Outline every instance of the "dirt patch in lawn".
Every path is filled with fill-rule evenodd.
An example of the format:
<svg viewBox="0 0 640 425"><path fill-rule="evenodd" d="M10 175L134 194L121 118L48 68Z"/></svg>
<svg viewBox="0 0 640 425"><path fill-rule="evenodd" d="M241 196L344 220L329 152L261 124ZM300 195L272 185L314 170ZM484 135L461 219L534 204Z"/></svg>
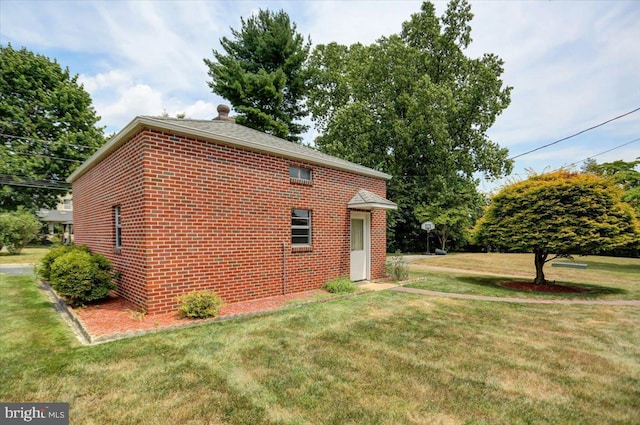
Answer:
<svg viewBox="0 0 640 425"><path fill-rule="evenodd" d="M520 281L512 281L508 282L503 282L499 285L505 287L512 289L529 292L552 293L580 293L587 292L587 290L582 288L576 287L552 284L545 284L539 285L532 282Z"/></svg>
<svg viewBox="0 0 640 425"><path fill-rule="evenodd" d="M203 321L196 319L180 319L176 311L162 314L143 314L137 306L118 296L113 295L106 300L95 305L71 309L82 322L86 331L93 337L106 336L131 332L182 326ZM226 305L221 309L218 318L228 318L281 309L287 302L310 300L316 296L327 293L319 289L249 301L234 303Z"/></svg>

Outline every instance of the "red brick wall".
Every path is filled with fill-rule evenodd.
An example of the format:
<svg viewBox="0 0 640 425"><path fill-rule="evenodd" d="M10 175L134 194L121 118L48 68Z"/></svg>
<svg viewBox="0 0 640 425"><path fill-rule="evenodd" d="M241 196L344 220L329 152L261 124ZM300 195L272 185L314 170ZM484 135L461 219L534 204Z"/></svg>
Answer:
<svg viewBox="0 0 640 425"><path fill-rule="evenodd" d="M78 245L88 245L92 251L105 255L112 263L115 269L121 273L121 278L117 282L119 294L145 309L147 305L146 276L146 264L145 221L147 217L144 204L144 138L140 133L73 183L74 211L74 243ZM121 207L123 242L126 247L121 254L114 251L115 233L113 209L116 205Z"/></svg>
<svg viewBox="0 0 640 425"><path fill-rule="evenodd" d="M176 307L175 297L181 293L204 289L215 289L227 303L282 294L285 283L287 293L320 287L326 280L349 275L349 232L350 214L345 205L361 187L384 197L386 188L384 180L359 175L212 143L146 131L138 135L74 183L74 213L76 241L106 255L122 273L119 293L151 312L166 311ZM372 247L371 278L384 276L386 225L385 211L372 211L371 243ZM312 250L299 252L291 247L291 208L312 209ZM113 221L111 208L120 204L122 213L122 250L114 253ZM313 169L313 185L292 183L289 177L290 164ZM286 283L283 279L283 264L286 264Z"/></svg>

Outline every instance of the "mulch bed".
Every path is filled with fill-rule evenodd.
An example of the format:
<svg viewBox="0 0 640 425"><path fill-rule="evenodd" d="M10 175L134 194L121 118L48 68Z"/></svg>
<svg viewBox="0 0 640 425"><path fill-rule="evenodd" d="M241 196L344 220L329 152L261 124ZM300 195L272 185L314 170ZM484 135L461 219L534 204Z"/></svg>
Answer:
<svg viewBox="0 0 640 425"><path fill-rule="evenodd" d="M179 318L176 311L162 314L143 314L137 306L116 295L112 295L108 299L97 304L79 308L69 308L82 322L83 328L94 338L104 339L106 337L134 332L156 330L166 328L186 326L203 322L203 319L193 319ZM327 294L325 290L317 289L308 291L225 305L220 311L218 319L229 318L280 309L288 302L309 300L318 295ZM503 282L499 285L509 288L529 292L560 293L576 293L587 292L581 288L552 284L536 285L531 282L519 281Z"/></svg>
<svg viewBox="0 0 640 425"><path fill-rule="evenodd" d="M501 286L513 289L530 292L553 293L580 293L587 292L585 289L576 287L567 286L552 284L537 285L532 282L520 281L513 281L509 282L504 282L500 283Z"/></svg>
<svg viewBox="0 0 640 425"><path fill-rule="evenodd" d="M113 295L101 303L80 308L71 309L82 321L86 331L93 337L100 337L138 331L152 330L198 323L202 319L182 319L178 317L177 312L173 312L162 314L141 314L138 307L117 295ZM218 318L231 317L281 309L286 302L306 300L326 292L319 289L256 300L229 304L221 309Z"/></svg>

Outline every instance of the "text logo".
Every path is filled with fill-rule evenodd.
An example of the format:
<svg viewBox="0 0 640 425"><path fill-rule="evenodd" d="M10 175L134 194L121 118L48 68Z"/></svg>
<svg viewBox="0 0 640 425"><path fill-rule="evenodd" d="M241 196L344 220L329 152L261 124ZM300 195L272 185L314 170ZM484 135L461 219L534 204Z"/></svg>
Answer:
<svg viewBox="0 0 640 425"><path fill-rule="evenodd" d="M69 403L0 403L0 419L2 424L22 424L53 425L69 425Z"/></svg>

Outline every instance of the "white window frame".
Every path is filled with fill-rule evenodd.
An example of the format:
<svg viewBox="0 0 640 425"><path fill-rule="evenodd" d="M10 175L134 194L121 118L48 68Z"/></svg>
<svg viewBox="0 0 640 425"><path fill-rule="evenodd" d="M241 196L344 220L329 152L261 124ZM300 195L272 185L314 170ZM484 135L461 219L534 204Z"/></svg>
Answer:
<svg viewBox="0 0 640 425"><path fill-rule="evenodd" d="M303 246L306 247L312 245L312 211L308 209L293 208L291 211L291 243L293 247L299 247ZM307 230L307 235L294 235L294 229L298 230L302 229ZM294 242L294 238L301 238L306 236L307 242L302 243L298 242ZM307 213L307 217L296 216L296 211L303 211ZM300 224L294 224L294 220L306 220L308 223L304 225Z"/></svg>
<svg viewBox="0 0 640 425"><path fill-rule="evenodd" d="M312 182L313 174L312 169L308 168L293 166L289 166L289 173L290 179L306 181L307 182Z"/></svg>
<svg viewBox="0 0 640 425"><path fill-rule="evenodd" d="M120 206L114 206L113 210L114 212L114 220L115 242L115 248L118 249L122 247L122 235L121 214L121 210Z"/></svg>

